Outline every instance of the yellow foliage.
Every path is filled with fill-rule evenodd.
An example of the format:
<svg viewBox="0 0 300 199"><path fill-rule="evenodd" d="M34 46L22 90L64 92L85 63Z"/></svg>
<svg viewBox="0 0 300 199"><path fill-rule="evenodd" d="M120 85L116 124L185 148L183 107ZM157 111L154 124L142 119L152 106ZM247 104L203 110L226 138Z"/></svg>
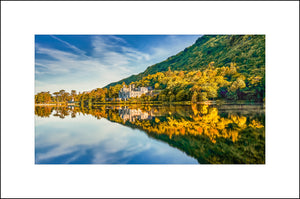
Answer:
<svg viewBox="0 0 300 199"><path fill-rule="evenodd" d="M255 128L263 128L265 127L261 124L260 123L260 122L253 120L252 119L252 123L248 126Z"/></svg>
<svg viewBox="0 0 300 199"><path fill-rule="evenodd" d="M192 117L189 117L177 119L167 114L171 111L175 111L171 109L163 109L164 115L168 115L164 121L156 117L153 120L149 119L137 119L129 121L136 126L140 127L150 133L161 134L167 135L171 139L177 135L184 135L203 136L208 138L212 143L216 143L221 138L225 139L229 139L233 142L237 142L239 138L239 132L248 127L255 128L265 128L259 121L253 119L248 126L247 123L247 118L244 116L240 116L236 114L230 114L226 117L222 117L220 116L216 107L209 107L209 105L199 105L193 104L191 113ZM125 123L123 119L119 115L117 109L112 112L107 113L105 107L103 107L100 109L81 110L84 114L87 113L93 115L98 118L105 117L109 117L110 119L119 123ZM147 112L150 116L150 113L154 113L159 115L161 110L146 108L140 111ZM79 106L74 109L75 112L79 112Z"/></svg>
<svg viewBox="0 0 300 199"><path fill-rule="evenodd" d="M160 119L156 117L155 120L156 123L159 123L160 121Z"/></svg>

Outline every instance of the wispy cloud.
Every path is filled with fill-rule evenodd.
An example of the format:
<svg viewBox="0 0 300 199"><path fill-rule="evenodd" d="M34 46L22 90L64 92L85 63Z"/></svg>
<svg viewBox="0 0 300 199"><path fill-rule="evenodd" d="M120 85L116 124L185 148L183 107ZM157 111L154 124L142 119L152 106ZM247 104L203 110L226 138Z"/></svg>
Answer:
<svg viewBox="0 0 300 199"><path fill-rule="evenodd" d="M76 52L82 55L85 55L86 53L86 52L69 43L63 40L62 40L55 36L51 35L50 35L52 38L57 40L64 44L71 49Z"/></svg>
<svg viewBox="0 0 300 199"><path fill-rule="evenodd" d="M36 53L41 54L47 55L55 59L60 60L67 59L65 58L72 59L76 59L80 58L80 56L73 53L68 52L60 50L49 48L44 47L38 44L36 44Z"/></svg>
<svg viewBox="0 0 300 199"><path fill-rule="evenodd" d="M94 51L94 57L105 58L101 61L103 61L107 64L124 66L131 67L135 65L133 62L140 61L147 61L150 59L150 55L146 53L140 51L131 47L127 46L127 42L123 39L115 36L108 36L104 37L98 36L94 36L92 39L92 44Z"/></svg>
<svg viewBox="0 0 300 199"><path fill-rule="evenodd" d="M132 49L134 48L130 48L123 46L121 48L125 55L126 56L132 60L144 60L148 61L150 59L150 55L145 53L143 53L139 51Z"/></svg>
<svg viewBox="0 0 300 199"><path fill-rule="evenodd" d="M55 36L50 36L68 48L62 50L53 45L45 45L45 43L36 43L35 75L36 79L36 92L47 90L54 92L61 89L83 91L91 90L98 87L103 87L110 83L144 71L149 66L164 60L168 57L177 53L193 43L195 39L188 39L178 36L166 36L161 42L154 45L149 41L145 44L148 48L143 50L138 48L121 37L105 35L106 36L87 36L90 40L90 50L88 53L74 45Z"/></svg>
<svg viewBox="0 0 300 199"><path fill-rule="evenodd" d="M36 54L44 55L54 59L46 59L37 57L35 61L35 68L36 80L40 80L36 84L36 92L42 91L45 86L46 88L52 92L63 88L67 90L75 89L83 91L84 90L90 90L98 87L102 87L114 81L117 81L130 75L134 72L134 62L150 59L148 55L137 50L123 45L126 45L126 41L121 38L113 36L104 39L98 36L92 39L93 52L91 56L81 55L85 52L69 44L65 43L67 45L75 52L68 51L68 52L43 46L37 43L36 46ZM39 84L44 81L43 85ZM80 83L78 86L78 80Z"/></svg>
<svg viewBox="0 0 300 199"><path fill-rule="evenodd" d="M97 163L117 162L139 153L150 148L150 145L141 145L138 140L145 139L145 136L141 136L132 130L124 133L124 126L115 123L112 129L109 123L106 119L97 120L93 119L87 121L81 121L77 120L76 123L80 122L84 125L88 126L89 131L84 134L77 128L73 120L64 119L65 123L71 124L71 128L63 132L57 131L53 131L55 136L49 134L44 129L49 129L53 128L53 123L55 123L56 128L61 128L60 118L55 118L51 115L49 122L51 122L46 124L39 120L37 122L37 132L39 132L36 142L36 148L38 152L41 149L46 148L49 150L36 153L36 162L42 162L48 159L57 158L64 155L68 155L70 157L63 163L70 163L86 153L86 151L90 151L93 157L92 162ZM121 157L114 160L110 158L117 153L121 153ZM99 134L99 124L101 124L101 128L106 130ZM81 116L77 115L76 119Z"/></svg>

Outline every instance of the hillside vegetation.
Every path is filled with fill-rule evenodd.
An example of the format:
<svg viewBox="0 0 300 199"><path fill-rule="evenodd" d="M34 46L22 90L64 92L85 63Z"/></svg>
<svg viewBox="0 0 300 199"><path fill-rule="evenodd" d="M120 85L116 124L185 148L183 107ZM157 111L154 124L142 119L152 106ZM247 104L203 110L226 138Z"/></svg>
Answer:
<svg viewBox="0 0 300 199"><path fill-rule="evenodd" d="M265 35L204 35L197 40L193 45L187 48L176 55L170 57L166 60L157 64L150 66L143 72L137 75L133 75L129 77L110 84L105 87L108 88L117 84L121 84L124 82L129 85L132 82L137 81L148 75L160 72L168 71L169 66L172 71L176 70L181 71L203 70L207 68L209 63L214 62L214 67L229 67L231 63L235 63L237 67L237 72L243 74L246 78L257 75L264 76L265 74Z"/></svg>
<svg viewBox="0 0 300 199"><path fill-rule="evenodd" d="M261 74L253 75L246 75L237 72L237 65L231 62L230 67L215 67L213 62L211 62L206 69L202 70L186 71L171 71L171 69L165 72L158 72L154 74L145 76L140 81L131 82L137 86L150 86L154 88L155 92L152 97L144 95L141 96L139 100L146 101L178 102L183 101L189 101L193 102L204 101L211 99L243 100L263 102L265 97L265 78ZM114 86L110 87L110 91L117 90L122 86L119 84ZM134 98L129 100L135 100ZM115 95L117 95L116 91Z"/></svg>
<svg viewBox="0 0 300 199"><path fill-rule="evenodd" d="M218 99L235 100L244 100L262 102L265 100L265 35L207 35L199 38L192 46L162 62L149 67L142 73L130 77L111 84L103 88L97 88L93 90L77 94L74 89L70 94L63 90L53 93L55 97L48 92L44 92L38 93L35 97L36 103L66 102L72 99L83 104L103 103L107 101L116 100L123 85L135 84L137 86L152 87L154 90L151 95L143 95L138 98L131 98L127 101L135 103L164 102L184 102L188 101L195 102Z"/></svg>

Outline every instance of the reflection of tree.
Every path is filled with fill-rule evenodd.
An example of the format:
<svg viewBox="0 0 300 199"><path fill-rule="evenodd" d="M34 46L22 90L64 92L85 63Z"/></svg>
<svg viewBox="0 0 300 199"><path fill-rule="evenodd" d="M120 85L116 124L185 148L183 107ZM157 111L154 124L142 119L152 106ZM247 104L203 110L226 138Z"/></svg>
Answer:
<svg viewBox="0 0 300 199"><path fill-rule="evenodd" d="M106 118L107 116L105 108L105 106L101 106L96 108L80 107L75 107L75 111L78 112L83 113L83 115L91 115L97 118L97 119L101 119L102 117Z"/></svg>
<svg viewBox="0 0 300 199"><path fill-rule="evenodd" d="M66 107L36 107L35 113L39 116L44 117L48 117L54 109L54 115L63 118L69 115L75 118L77 114L92 115L98 119L105 118L113 122L116 122L134 128L138 128L144 131L150 136L163 141L174 147L178 148L191 156L196 158L201 163L264 163L265 151L265 142L264 113L246 114L243 112L219 112L218 108L205 105L194 104L190 106L146 106L130 105L126 107L122 106L107 106L105 105L91 108L87 107L74 107L70 108Z"/></svg>
<svg viewBox="0 0 300 199"><path fill-rule="evenodd" d="M72 112L71 115L72 118L75 118L76 117L76 113L74 112Z"/></svg>
<svg viewBox="0 0 300 199"><path fill-rule="evenodd" d="M49 117L51 115L53 108L54 107L44 106L36 106L35 109L35 115L42 117Z"/></svg>
<svg viewBox="0 0 300 199"><path fill-rule="evenodd" d="M36 106L35 109L35 114L42 117L45 115L48 117L51 115L52 111L54 111L53 116L63 119L67 116L71 115L72 118L75 118L77 114L89 115L93 115L94 116L98 119L100 119L103 117L107 118L107 115L105 111L105 106L90 109L85 107L72 107L58 106L54 108L55 107L50 107L44 106L46 107L40 107Z"/></svg>
<svg viewBox="0 0 300 199"><path fill-rule="evenodd" d="M228 114L227 117L221 117L218 113L218 109L214 107L209 108L209 105L200 105L192 104L190 110L185 106L163 106L151 107L149 106L139 107L135 105L127 107L113 106L100 106L96 108L78 107L74 107L70 108L66 107L56 107L55 109L52 107L36 107L35 111L36 115L43 117L49 117L53 109L55 110L54 116L60 117L62 119L71 114L72 118L76 117L77 113L92 115L99 119L103 117L116 122L125 124L126 120L136 126L140 127L144 130L151 133L162 134L168 135L170 139L174 136L192 135L195 136L205 136L209 138L212 143L216 143L217 139L220 138L230 139L232 142L236 142L239 138L239 132L247 128L257 129L264 128L263 124L256 120L255 119L249 120L244 116L240 116L236 114Z"/></svg>
<svg viewBox="0 0 300 199"><path fill-rule="evenodd" d="M174 136L182 136L186 135L199 136L206 136L212 143L216 143L218 139L223 138L234 142L238 141L240 132L250 127L252 130L259 129L264 127L258 120L247 120L247 117L229 113L227 117L221 117L218 113L218 109L214 107L210 108L206 105L192 105L191 107L192 113L185 106L177 107L173 106L167 107L153 107L147 111L140 109L118 108L119 111L108 111L108 119L112 121L125 124L126 121L150 133L152 133L168 135L170 139Z"/></svg>
<svg viewBox="0 0 300 199"><path fill-rule="evenodd" d="M257 128L261 128L265 127L257 121L253 120L253 124L260 124L258 125L246 125L247 119L245 116L240 116L231 114L226 118L219 116L217 108L210 108L208 112L208 105L202 105L199 107L191 106L194 113L189 119L179 118L177 119L171 116L169 117L167 116L158 123L154 121L154 122L142 120L137 120L133 123L137 126L141 127L145 130L152 133L163 134L168 135L171 139L175 134L176 136L180 135L182 136L187 134L197 136L201 136L203 135L209 138L214 144L218 138L230 139L234 142L238 141L239 136L239 132L247 128L247 127L255 129Z"/></svg>
<svg viewBox="0 0 300 199"><path fill-rule="evenodd" d="M264 114L244 115L240 115L237 113L229 113L220 115L217 108L206 105L193 105L189 110L188 107L153 107L148 113L154 113L152 118L144 120L140 119L124 122L118 114L117 110L110 112L109 120L124 124L131 127L142 129L150 136L168 143L172 146L180 149L192 156L198 159L199 163L264 163L265 153L265 139L264 118ZM182 114L185 110L186 115Z"/></svg>
<svg viewBox="0 0 300 199"><path fill-rule="evenodd" d="M115 106L100 106L96 108L78 107L74 107L70 108L66 107L56 107L54 115L63 118L71 114L71 117L75 118L77 113L92 115L99 119L103 117L112 121L125 124L127 121L144 130L150 133L163 134L168 135L170 139L174 136L182 136L186 135L203 136L209 138L212 143L216 143L219 138L229 139L233 142L235 142L240 138L239 133L247 128L257 129L265 127L260 122L254 119L251 120L244 116L240 116L236 114L228 114L227 117L221 117L218 113L218 109L214 107L210 107L207 105L192 104L191 108L184 106L163 106L151 107L149 106L139 107L135 105L127 107ZM49 116L53 108L47 107L36 107L36 114L40 116Z"/></svg>
<svg viewBox="0 0 300 199"><path fill-rule="evenodd" d="M63 119L67 116L70 115L70 109L67 107L56 107L55 110L55 114L54 112L53 116L59 117Z"/></svg>

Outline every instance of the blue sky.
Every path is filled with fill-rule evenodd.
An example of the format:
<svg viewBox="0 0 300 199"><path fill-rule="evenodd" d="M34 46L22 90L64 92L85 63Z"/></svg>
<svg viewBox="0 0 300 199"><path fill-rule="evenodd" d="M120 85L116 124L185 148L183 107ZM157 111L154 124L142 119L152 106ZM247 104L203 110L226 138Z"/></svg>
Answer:
<svg viewBox="0 0 300 199"><path fill-rule="evenodd" d="M69 92L73 89L79 92L91 90L97 88L101 88L112 82L125 78L133 74L137 74L144 71L147 67L157 63L163 61L169 57L178 53L194 43L201 35L35 35L35 93L43 91L50 91L50 93L64 89Z"/></svg>

